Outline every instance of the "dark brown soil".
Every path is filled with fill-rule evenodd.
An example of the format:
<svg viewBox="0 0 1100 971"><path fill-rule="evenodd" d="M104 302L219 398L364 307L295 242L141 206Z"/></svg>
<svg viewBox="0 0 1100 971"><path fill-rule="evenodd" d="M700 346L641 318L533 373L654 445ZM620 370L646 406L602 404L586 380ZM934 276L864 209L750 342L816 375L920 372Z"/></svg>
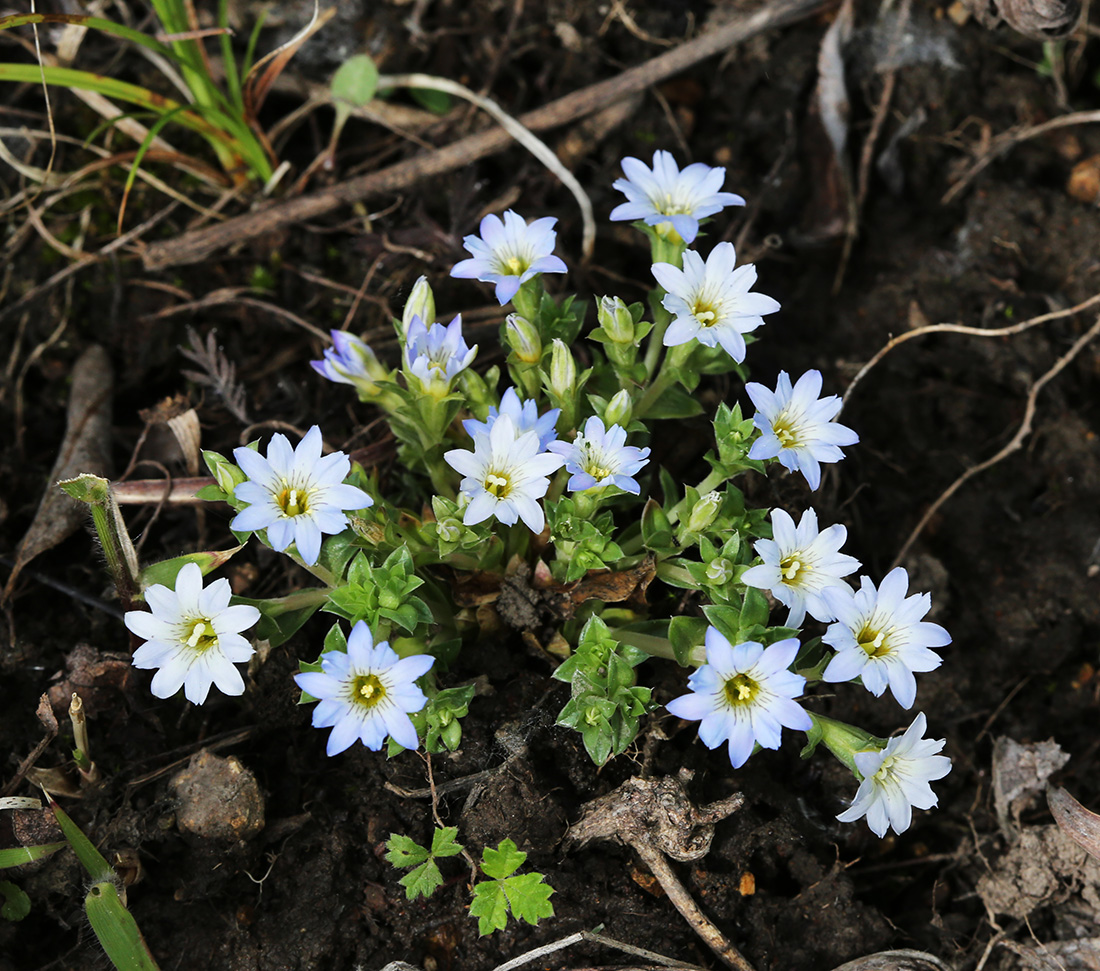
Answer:
<svg viewBox="0 0 1100 971"><path fill-rule="evenodd" d="M985 911L977 882L1010 846L992 811L989 783L993 738L1055 739L1072 758L1056 778L1088 806L1100 803L1097 657L1100 623L1100 355L1090 346L1043 390L1026 447L965 485L934 517L904 562L954 639L941 669L921 677L918 704L954 762L934 812L918 813L908 833L883 840L834 818L855 790L851 776L824 753L801 762L796 739L736 770L666 716L637 748L597 773L575 735L552 724L569 691L517 637L468 644L450 678L489 677L471 707L459 752L432 760L436 784L498 769L443 796L438 811L473 852L510 836L554 887L554 919L478 938L461 862L445 865L446 885L428 902L409 903L381 853L390 832L429 837L430 801L396 794L427 786L424 760L410 752L392 760L358 746L331 760L289 680L300 658L314 659L328 622L318 618L255 666L242 700L215 695L202 708L152 698L146 673L106 665L89 706L92 749L104 780L65 806L104 850L136 850L145 878L129 890L130 907L163 969L374 969L399 959L427 969L479 971L586 928L684 961L719 966L628 849L604 844L566 853L559 843L583 804L645 768L658 776L693 769L692 796L702 804L741 790L747 805L722 823L706 858L675 867L704 910L760 971L824 971L879 950L916 947L959 969L1032 967L1011 950L986 948L999 929L1021 944L1100 936L1089 870L1062 867L1024 919ZM841 241L811 243L823 225L811 189L824 178L820 139L808 122L826 13L756 39L723 60L708 60L649 94L619 127L583 137L570 162L602 220L594 263L576 268L581 226L571 196L518 147L371 207L371 221L349 210L183 269L151 275L127 252L93 266L0 323L5 378L0 388L0 544L9 558L30 523L62 440L70 366L90 342L105 344L116 367L113 448L116 472L124 468L144 426L137 411L181 392L200 408L204 447L226 452L239 442L243 424L181 374L187 326L216 336L244 383L251 420L323 425L327 439L359 450L380 440L374 414L307 368L321 342L260 307L233 302L168 316L156 314L224 287L270 286L255 296L322 327L339 326L367 273L373 273L352 329L383 334L416 276L428 272L441 313L464 311L486 349L498 324L488 291L446 275L481 214L513 206L527 215L556 214L572 290L640 299L648 282L648 253L630 230L607 222L620 157L663 149L728 169L727 188L747 196L754 219L740 249L759 264L760 289L783 302L749 353L755 378L819 367L836 393L889 337L925 321L997 327L1079 303L1100 290L1100 211L1065 191L1071 167L1100 150L1097 130L1075 126L1021 144L990 166L950 205L940 201L969 158L959 141L1097 106L1096 59L1083 31L1065 44L1067 106L1051 78L1036 70L1041 44L951 19L945 6L915 2L879 150L918 112L925 119L896 146L902 186L874 176L842 287L832 294ZM791 476L748 483L754 502L801 510L812 502L824 522L843 522L865 572L881 578L925 509L965 468L996 453L1022 421L1027 390L1094 321L1087 311L1003 339L934 334L898 347L859 385L844 414L863 439L813 497ZM569 0L343 4L336 24L309 44L295 70L321 80L363 39L388 72L425 70L483 87L514 115L645 60L735 7L694 1L631 5L636 33L608 6ZM42 737L34 706L62 677L77 644L126 657L131 645L119 616L80 602L49 581L112 604L99 553L83 531L36 560L15 584L0 658L3 781ZM105 966L82 912L83 876L66 852L16 878L34 907L21 923L0 922L0 971ZM247 842L182 833L169 780L203 746L235 759L257 779L267 825ZM853 164L869 129L895 13L861 2L848 58ZM225 541L226 510L127 511L149 561ZM420 149L378 127L352 121L330 178L383 165ZM894 703L845 684L816 708L886 735L909 721ZM33 230L9 247L8 303L64 265ZM308 581L256 546L229 573L240 593L266 597ZM111 239L122 176L99 198L50 210L49 229L72 241L82 204L90 204L89 251ZM285 152L300 170L327 142L329 120L321 113L296 132ZM542 960L537 967L578 968L630 960L588 943ZM59 129L82 139L96 121L62 94L55 105ZM653 661L642 670L662 702L682 691L682 671ZM461 112L420 137L441 145L483 124ZM656 430L654 456L694 482L673 436ZM158 431L141 454L183 475L178 453ZM8 87L3 96L22 119L40 110L40 94ZM404 488L385 443L373 451L385 487ZM746 210L708 226L711 240L739 238ZM126 225L150 216L163 202L139 189ZM62 765L72 745L65 728L38 765ZM280 93L266 110L272 122L298 102ZM1037 802L1022 825L1049 825L1046 807ZM66 172L85 160L66 147L56 163ZM153 233L182 232L182 209ZM708 402L740 390L703 384ZM107 65L112 48L90 46L86 56ZM280 12L293 25L303 4L283 3ZM10 211L9 233L27 217Z"/></svg>

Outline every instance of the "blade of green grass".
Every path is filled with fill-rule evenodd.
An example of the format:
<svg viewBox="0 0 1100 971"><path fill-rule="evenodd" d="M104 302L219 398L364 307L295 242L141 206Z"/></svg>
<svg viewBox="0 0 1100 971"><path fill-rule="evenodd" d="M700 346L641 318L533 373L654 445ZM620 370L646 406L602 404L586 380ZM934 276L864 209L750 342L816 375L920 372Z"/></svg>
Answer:
<svg viewBox="0 0 1100 971"><path fill-rule="evenodd" d="M68 845L65 841L46 844L42 844L26 847L16 847L0 849L0 869L18 866L44 858L58 851Z"/></svg>
<svg viewBox="0 0 1100 971"><path fill-rule="evenodd" d="M174 61L179 60L170 48L147 34L103 18L80 15L50 14L36 14L19 14L0 17L0 30L31 24L51 24L56 23L81 26L100 31L141 46L167 57Z"/></svg>
<svg viewBox="0 0 1100 971"><path fill-rule="evenodd" d="M98 883L107 882L115 879L115 871L83 832L51 797L50 803L62 831L81 863L88 872L92 880Z"/></svg>
<svg viewBox="0 0 1100 971"><path fill-rule="evenodd" d="M104 881L94 884L89 890L85 898L85 909L90 923L105 952L118 971L160 971L133 917L122 902L113 883Z"/></svg>

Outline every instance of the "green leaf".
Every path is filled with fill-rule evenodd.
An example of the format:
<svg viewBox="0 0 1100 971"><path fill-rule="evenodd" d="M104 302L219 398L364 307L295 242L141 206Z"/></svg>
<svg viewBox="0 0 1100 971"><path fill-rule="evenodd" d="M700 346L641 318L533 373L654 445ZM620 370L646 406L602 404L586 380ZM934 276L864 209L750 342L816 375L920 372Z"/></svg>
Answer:
<svg viewBox="0 0 1100 971"><path fill-rule="evenodd" d="M401 868L416 866L428 860L431 856L431 852L407 836L399 834L392 834L386 844L387 850L385 858L387 862L396 867Z"/></svg>
<svg viewBox="0 0 1100 971"><path fill-rule="evenodd" d="M485 875L497 879L503 879L511 875L525 860L528 854L518 850L515 843L510 839L506 838L499 845L498 850L487 847L483 850L483 859L481 868Z"/></svg>
<svg viewBox="0 0 1100 971"><path fill-rule="evenodd" d="M115 877L114 870L88 838L52 798L50 803L60 828L82 864L94 882L112 881Z"/></svg>
<svg viewBox="0 0 1100 971"><path fill-rule="evenodd" d="M540 919L553 916L554 911L549 899L555 890L545 882L545 875L535 872L510 877L502 883L513 915L531 925L537 924Z"/></svg>
<svg viewBox="0 0 1100 971"><path fill-rule="evenodd" d="M742 609L740 614L739 627L743 629L757 625L766 626L770 613L767 599L764 592L754 587L746 587Z"/></svg>
<svg viewBox="0 0 1100 971"><path fill-rule="evenodd" d="M330 89L334 99L345 102L354 107L361 107L373 100L378 87L379 71L373 60L365 54L358 54L352 56L339 67L333 76Z"/></svg>
<svg viewBox="0 0 1100 971"><path fill-rule="evenodd" d="M434 114L441 115L446 114L450 109L453 103L451 97L447 93L425 88L410 88L409 93L422 107Z"/></svg>
<svg viewBox="0 0 1100 971"><path fill-rule="evenodd" d="M430 859L425 862L400 879L399 883L406 888L406 895L408 900L414 900L420 897L428 897L444 882L437 865Z"/></svg>
<svg viewBox="0 0 1100 971"><path fill-rule="evenodd" d="M457 827L437 827L433 833L431 851L432 857L448 857L456 855L462 852L463 846L455 841L457 833Z"/></svg>
<svg viewBox="0 0 1100 971"><path fill-rule="evenodd" d="M704 643L706 632L708 625L705 619L682 616L672 617L669 623L668 639L672 646L677 662L684 667L691 666L691 657L693 650Z"/></svg>
<svg viewBox="0 0 1100 971"><path fill-rule="evenodd" d="M42 844L26 847L15 847L0 849L0 869L15 867L44 858L62 849L68 844L63 841L46 844Z"/></svg>
<svg viewBox="0 0 1100 971"><path fill-rule="evenodd" d="M702 608L705 616L718 631L734 643L741 626L740 620L741 612L733 608L721 605L707 605Z"/></svg>
<svg viewBox="0 0 1100 971"><path fill-rule="evenodd" d="M0 895L3 899L3 903L0 907L0 917L13 922L21 920L29 914L31 909L30 899L22 889L9 881L0 881Z"/></svg>
<svg viewBox="0 0 1100 971"><path fill-rule="evenodd" d="M504 929L507 923L508 911L508 901L501 881L491 880L477 883L473 889L473 899L470 906L470 915L478 918L480 936L484 936L496 930Z"/></svg>
<svg viewBox="0 0 1100 971"><path fill-rule="evenodd" d="M89 890L85 898L85 910L90 924L108 957L119 971L160 971L133 917L124 906L113 882L97 882Z"/></svg>
<svg viewBox="0 0 1100 971"><path fill-rule="evenodd" d="M646 420L657 419L686 419L703 413L704 409L701 403L696 398L677 387L673 386L664 390L656 402L645 414Z"/></svg>
<svg viewBox="0 0 1100 971"><path fill-rule="evenodd" d="M192 553L151 564L141 571L141 580L143 588L158 582L174 590L177 575L184 566L190 563L196 563L204 576L221 566L244 548L242 544L231 549L222 551L208 551Z"/></svg>

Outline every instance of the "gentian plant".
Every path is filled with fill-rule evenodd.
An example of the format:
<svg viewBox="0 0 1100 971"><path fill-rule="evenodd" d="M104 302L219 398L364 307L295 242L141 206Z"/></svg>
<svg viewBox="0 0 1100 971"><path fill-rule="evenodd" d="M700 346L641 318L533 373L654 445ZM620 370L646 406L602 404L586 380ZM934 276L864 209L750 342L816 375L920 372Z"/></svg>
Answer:
<svg viewBox="0 0 1100 971"><path fill-rule="evenodd" d="M557 724L576 733L597 765L627 750L660 701L645 683L655 658L685 667L686 693L667 701L667 710L740 769L758 750L779 748L784 732L806 733L805 757L821 743L852 771L858 789L843 822L864 818L877 835L908 828L912 810L936 804L930 784L950 771L942 741L926 740L923 714L892 740L815 713L815 687L849 682L879 696L889 687L903 709L915 704L916 674L935 669L950 635L926 620L928 594L909 594L905 570L849 585L861 563L844 551L845 527L820 523L817 511L751 508L738 482L745 476L794 472L817 490L824 465L838 461L859 436L838 421L839 398L823 396L820 372L743 386L756 414L722 403L710 417L714 435L704 478L684 487L656 463L648 441L662 423L703 413L696 389L704 375L744 372L755 334L780 304L758 291L756 267L737 264L732 245L719 242L705 258L691 248L708 220L741 197L721 191L723 171L693 164L681 172L667 153L657 153L652 171L634 159L623 162L630 180L616 184L630 199L614 216L633 219L650 242L656 288L645 306L602 295L590 326L583 304L548 293L541 274L564 272L551 220L487 216L452 275L491 284L502 306L503 365L478 374L458 316L445 325L434 320L435 298L422 278L394 329L403 350L395 370L353 335L337 332L315 371L385 414L413 480L388 491L340 451L326 454L316 425L293 450L282 434L226 456L204 453L214 481L200 495L235 509L230 528L242 546L250 537L298 561L319 583L277 599L228 602L223 580L203 591L199 577L233 554L195 554L149 568L137 578L153 615L127 613L129 629L148 640L134 664L161 666L152 688L161 698L183 685L188 700L201 704L211 686L232 694L241 686L232 662L246 659L240 632L256 621L256 636L281 644L318 609L336 617L322 648L308 651L296 680L319 728L331 729L326 751L336 757L359 739L368 749L445 751L461 744L461 719L476 702L473 682L455 682L454 659L479 636L456 596L462 574L473 574L489 602L506 577L524 571L537 618L524 633L554 630L555 650L570 645L554 676L571 687ZM426 867L435 886L434 858L452 855L453 835L398 853L402 866ZM105 543L125 547L116 516L103 514ZM820 637L803 628L811 621L827 626ZM687 595L660 596L661 584ZM768 592L783 610L775 621Z"/></svg>

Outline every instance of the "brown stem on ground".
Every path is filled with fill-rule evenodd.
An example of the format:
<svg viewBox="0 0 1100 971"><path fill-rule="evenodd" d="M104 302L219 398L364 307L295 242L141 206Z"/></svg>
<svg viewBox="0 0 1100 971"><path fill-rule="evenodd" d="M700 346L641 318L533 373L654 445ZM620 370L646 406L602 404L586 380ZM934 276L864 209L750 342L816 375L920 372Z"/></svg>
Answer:
<svg viewBox="0 0 1100 971"><path fill-rule="evenodd" d="M351 179L306 196L290 199L221 223L146 246L142 254L146 270L199 262L217 249L326 214L341 206L404 189L417 182L462 168L511 144L510 134L495 127L372 173ZM794 22L827 6L830 0L773 0L751 15L742 17L611 78L565 96L520 117L519 122L531 131L546 131L607 107L610 103L651 86L767 30Z"/></svg>

